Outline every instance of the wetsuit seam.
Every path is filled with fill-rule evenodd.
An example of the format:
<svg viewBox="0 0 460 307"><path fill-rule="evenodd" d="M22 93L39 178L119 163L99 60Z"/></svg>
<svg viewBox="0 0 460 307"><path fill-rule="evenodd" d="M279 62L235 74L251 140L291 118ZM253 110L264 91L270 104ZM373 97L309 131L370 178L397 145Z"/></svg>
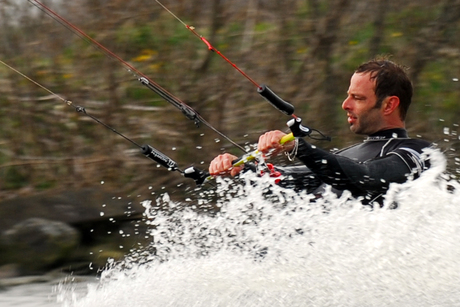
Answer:
<svg viewBox="0 0 460 307"><path fill-rule="evenodd" d="M382 146L382 148L380 152L380 157L383 157L384 155L384 150L385 150L387 145L392 141L395 139L393 138L389 140Z"/></svg>
<svg viewBox="0 0 460 307"><path fill-rule="evenodd" d="M386 155L390 155L392 154L396 155L405 163L408 168L408 169L411 173L412 169L405 159L399 154L395 152L391 152Z"/></svg>

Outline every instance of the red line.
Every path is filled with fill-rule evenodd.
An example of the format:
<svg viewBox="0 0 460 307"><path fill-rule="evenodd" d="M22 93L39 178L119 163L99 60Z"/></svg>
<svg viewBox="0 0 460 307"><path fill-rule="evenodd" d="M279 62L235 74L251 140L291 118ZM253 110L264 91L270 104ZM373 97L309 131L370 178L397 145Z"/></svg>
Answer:
<svg viewBox="0 0 460 307"><path fill-rule="evenodd" d="M146 79L151 83L155 85L184 105L187 105L164 89L155 82L131 65L125 61L117 55L95 40L83 31L62 17L58 14L42 3L36 0L33 0L37 3L44 9L61 21L67 25L72 29L82 35L105 52L108 55L116 59L137 75L142 77Z"/></svg>
<svg viewBox="0 0 460 307"><path fill-rule="evenodd" d="M187 25L186 27L196 36L202 40L207 46L210 51L213 51L220 55L220 56L232 66L259 89L261 88L259 84L256 82L243 71L235 64L232 62L213 46L211 44L207 39L200 35L194 30L191 27Z"/></svg>

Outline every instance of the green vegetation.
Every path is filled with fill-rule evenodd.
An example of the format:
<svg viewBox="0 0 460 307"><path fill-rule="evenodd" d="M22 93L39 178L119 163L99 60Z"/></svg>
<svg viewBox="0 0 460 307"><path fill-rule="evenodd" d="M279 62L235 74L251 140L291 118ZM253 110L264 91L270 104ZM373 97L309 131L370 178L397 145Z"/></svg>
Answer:
<svg viewBox="0 0 460 307"><path fill-rule="evenodd" d="M333 1L289 1L288 7L279 1L266 1L263 7L250 8L236 3L227 3L216 11L202 3L191 9L184 0L170 8L197 26L197 32L208 38L215 47L256 81L268 85L281 96L295 105L297 111L310 126L323 130L333 136L334 142L320 145L331 148L345 145L355 138L348 132L340 105L346 91L351 73L357 65L375 55L370 50L378 50L378 54L391 54L393 60L415 68L410 71L415 79L416 93L411 113L410 130L433 141L443 138L442 127L458 124L460 91L460 52L459 48L460 18L457 6L445 11L446 2L411 1L387 6L385 11L379 10L376 3L341 1L337 7ZM224 140L216 144L214 134L204 127L198 129L178 111L138 82L134 76L118 63L41 13L18 23L8 15L2 16L0 55L1 59L58 94L86 108L87 112L132 138L140 144L148 143L170 155L183 167L203 161L203 169L218 152L233 150ZM104 178L105 183L125 191L150 182L176 184L181 178L175 174L161 171L127 142L55 98L47 92L0 65L0 186L4 191L30 187L39 190L68 185L92 185ZM72 20L94 38L180 99L193 107L212 124L239 142L255 142L257 134L289 119L280 114L259 97L254 86L217 55L208 51L205 45L179 22L153 4L146 9L139 9L135 2L115 2L109 7L99 7L97 17L84 12L91 12L90 4L78 1L62 3L69 12L76 12ZM382 32L374 26L378 16L383 19ZM14 10L20 11L23 7L11 4ZM255 135L252 139L245 138L246 134ZM196 141L204 148L198 151ZM213 21L214 14L219 14L219 18Z"/></svg>

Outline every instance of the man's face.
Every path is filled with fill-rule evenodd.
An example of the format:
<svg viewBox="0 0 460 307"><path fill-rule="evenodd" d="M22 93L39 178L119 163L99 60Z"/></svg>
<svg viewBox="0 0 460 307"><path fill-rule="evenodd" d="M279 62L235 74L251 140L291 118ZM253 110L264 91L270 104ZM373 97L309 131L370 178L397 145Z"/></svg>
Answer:
<svg viewBox="0 0 460 307"><path fill-rule="evenodd" d="M349 89L347 93L348 95L341 106L347 113L348 122L350 125L350 130L357 134L361 134L370 135L382 129L385 125L384 118L380 108L375 107L377 100L375 93L375 81L370 78L370 73L356 73L351 77Z"/></svg>

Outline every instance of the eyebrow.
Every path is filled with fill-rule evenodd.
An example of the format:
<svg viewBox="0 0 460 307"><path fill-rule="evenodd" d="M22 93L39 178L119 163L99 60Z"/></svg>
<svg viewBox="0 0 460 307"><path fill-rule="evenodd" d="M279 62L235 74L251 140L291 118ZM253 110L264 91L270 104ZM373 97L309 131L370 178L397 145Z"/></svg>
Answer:
<svg viewBox="0 0 460 307"><path fill-rule="evenodd" d="M347 94L356 98L365 98L366 96L362 94L350 92L351 91L347 91Z"/></svg>

